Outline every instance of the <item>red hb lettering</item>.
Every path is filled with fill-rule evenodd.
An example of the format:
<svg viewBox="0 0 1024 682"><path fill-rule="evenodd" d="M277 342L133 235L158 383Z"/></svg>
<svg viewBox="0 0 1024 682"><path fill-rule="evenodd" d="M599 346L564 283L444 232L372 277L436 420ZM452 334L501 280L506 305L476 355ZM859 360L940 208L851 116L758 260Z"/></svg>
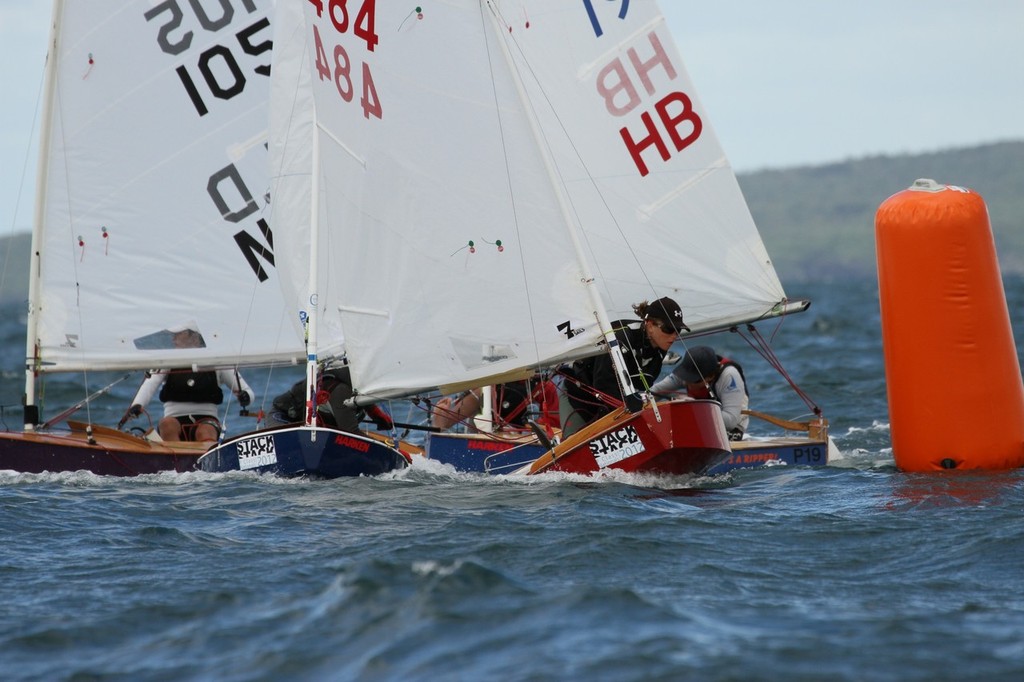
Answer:
<svg viewBox="0 0 1024 682"><path fill-rule="evenodd" d="M655 104L655 109L677 152L682 150L698 138L702 130L702 121L693 109L691 100L684 92L672 92ZM650 172L647 166L640 154L653 144L657 148L663 161L670 159L670 152L655 124L650 112L645 112L640 116L646 130L646 135L636 142L626 126L620 129L620 134L641 175L645 176ZM687 122L692 128L685 137L679 134L679 126ZM674 103L682 105L676 114L672 114L669 110Z"/></svg>
<svg viewBox="0 0 1024 682"><path fill-rule="evenodd" d="M621 59L616 58L602 69L597 76L597 91L604 98L606 109L614 116L622 116L628 114L639 104L640 100L637 90L627 73ZM669 80L675 79L677 74L656 33L651 32L648 37L655 54L646 61L642 61L635 48L628 48L627 55L633 68L636 72L648 95L655 95L655 87L649 75L657 64L663 67ZM618 104L614 101L621 93L625 93L625 102ZM614 81L610 80L609 76L614 76Z"/></svg>
<svg viewBox="0 0 1024 682"><path fill-rule="evenodd" d="M604 98L607 111L614 116L622 116L632 111L639 102L639 97L632 83L626 73L621 60L617 59L604 67L597 76L597 92ZM626 101L622 106L617 106L614 101L619 92L626 92ZM611 73L615 73L617 83L611 84L607 83L608 77Z"/></svg>
<svg viewBox="0 0 1024 682"><path fill-rule="evenodd" d="M627 127L620 128L620 135L642 177L650 172L641 155L651 147L655 148L663 161L668 161L672 153L661 132L663 128L677 153L692 143L701 135L702 121L693 108L692 101L685 93L677 91L664 96L654 106L657 122L651 111L645 111L639 116L644 129L636 138ZM610 114L619 118L629 114L641 104L641 96L622 59L615 58L597 74L596 88ZM651 75L660 66L669 81L677 79L677 72L656 33L652 31L647 35L653 54L645 60L633 46L625 51L629 64L648 96L654 96L658 90Z"/></svg>
<svg viewBox="0 0 1024 682"><path fill-rule="evenodd" d="M675 79L677 74L671 62L665 52L655 32L650 32L649 38L654 51L654 56L645 62L641 61L635 49L631 48L627 51L630 61L640 77L648 94L652 95L656 92L649 76L651 70L658 64L663 66L670 81Z"/></svg>

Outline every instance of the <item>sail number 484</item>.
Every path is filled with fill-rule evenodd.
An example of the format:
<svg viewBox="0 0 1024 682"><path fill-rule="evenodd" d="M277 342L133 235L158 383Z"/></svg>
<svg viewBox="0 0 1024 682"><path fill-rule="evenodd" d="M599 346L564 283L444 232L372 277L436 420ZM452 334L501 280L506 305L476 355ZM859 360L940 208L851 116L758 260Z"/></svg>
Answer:
<svg viewBox="0 0 1024 682"><path fill-rule="evenodd" d="M325 9L337 34L351 33L365 42L367 51L373 52L380 39L375 29L375 0L362 0L354 16L350 13L348 0L307 0L316 8L317 18L322 17ZM329 58L318 28L315 24L313 30L316 56L315 67L320 80L333 80L340 96L344 102L352 102L356 86L353 79L353 62L347 50L340 44L335 44ZM372 116L381 119L383 114L381 105L374 83L368 62L362 61L359 68L362 87L362 94L359 101L365 118Z"/></svg>

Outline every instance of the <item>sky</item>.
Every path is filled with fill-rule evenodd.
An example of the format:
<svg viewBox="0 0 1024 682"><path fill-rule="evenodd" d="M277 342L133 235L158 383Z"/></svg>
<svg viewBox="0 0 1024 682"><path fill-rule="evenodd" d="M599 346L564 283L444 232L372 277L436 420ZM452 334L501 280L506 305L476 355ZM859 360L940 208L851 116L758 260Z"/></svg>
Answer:
<svg viewBox="0 0 1024 682"><path fill-rule="evenodd" d="M660 6L713 127L736 172L823 164L882 154L918 153L1024 138L1024 0L661 0ZM35 136L51 6L49 0L0 0L0 235L31 229L35 176Z"/></svg>

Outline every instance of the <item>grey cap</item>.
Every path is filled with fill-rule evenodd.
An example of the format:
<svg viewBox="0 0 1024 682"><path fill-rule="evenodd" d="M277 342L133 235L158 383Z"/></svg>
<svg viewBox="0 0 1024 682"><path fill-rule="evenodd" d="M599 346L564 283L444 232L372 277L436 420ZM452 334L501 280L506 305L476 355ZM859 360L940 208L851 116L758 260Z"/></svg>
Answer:
<svg viewBox="0 0 1024 682"><path fill-rule="evenodd" d="M672 373L689 383L699 383L714 376L719 366L719 360L714 349L707 346L698 346L689 349L678 366Z"/></svg>

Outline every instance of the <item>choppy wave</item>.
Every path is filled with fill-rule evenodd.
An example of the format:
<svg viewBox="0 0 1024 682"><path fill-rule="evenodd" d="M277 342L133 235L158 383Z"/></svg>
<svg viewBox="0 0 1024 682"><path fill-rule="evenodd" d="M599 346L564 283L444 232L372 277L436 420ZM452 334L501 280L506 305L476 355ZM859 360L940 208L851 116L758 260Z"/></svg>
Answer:
<svg viewBox="0 0 1024 682"><path fill-rule="evenodd" d="M1015 680L1024 678L1024 599L1020 595L1020 567L1024 561L1024 473L904 475L893 464L881 352L873 302L855 287L821 288L811 313L788 320L776 344L787 368L827 417L843 459L825 468L775 467L704 477L467 474L430 460L378 478L325 481L197 472L112 479L85 473L27 474L0 471L0 515L5 531L0 563L0 668L9 680L680 680ZM748 370L756 405L781 416L806 414L808 406L775 388L774 376L752 368ZM23 342L11 317L0 326L5 340L2 405L18 405ZM71 405L96 378L73 377L48 386L47 401ZM114 424L137 386L127 380L93 408ZM1024 301L1024 284L1008 284L1008 295Z"/></svg>

